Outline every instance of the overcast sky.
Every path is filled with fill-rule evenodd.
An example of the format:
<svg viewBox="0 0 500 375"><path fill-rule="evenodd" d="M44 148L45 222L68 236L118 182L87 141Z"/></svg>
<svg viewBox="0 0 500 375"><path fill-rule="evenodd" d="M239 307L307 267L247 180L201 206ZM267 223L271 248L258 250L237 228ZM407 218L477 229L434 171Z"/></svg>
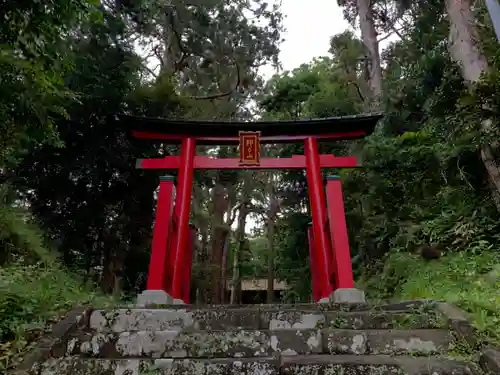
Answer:
<svg viewBox="0 0 500 375"><path fill-rule="evenodd" d="M286 30L283 36L286 40L281 46L280 60L285 70L291 70L298 67L303 63L308 63L315 57L328 55L329 43L331 36L340 33L349 28L349 24L343 18L342 10L337 4L337 0L282 0L282 12L285 16L284 21L284 25ZM270 77L273 73L272 67L264 67L262 72L266 78Z"/></svg>
<svg viewBox="0 0 500 375"><path fill-rule="evenodd" d="M286 30L282 35L285 40L281 45L280 60L284 70L292 70L298 67L302 64L311 62L313 58L328 55L329 43L331 37L348 29L351 26L344 20L342 10L337 4L337 0L282 0L281 10L284 16L283 24ZM248 234L256 225L255 220L251 215L247 220L245 230ZM263 76L268 79L274 74L274 70L270 65L261 69Z"/></svg>

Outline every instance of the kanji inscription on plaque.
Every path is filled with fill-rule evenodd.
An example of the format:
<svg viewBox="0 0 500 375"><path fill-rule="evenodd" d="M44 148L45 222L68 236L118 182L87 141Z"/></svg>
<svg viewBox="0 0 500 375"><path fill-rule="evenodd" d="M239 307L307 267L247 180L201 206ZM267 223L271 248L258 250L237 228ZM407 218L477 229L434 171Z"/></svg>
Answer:
<svg viewBox="0 0 500 375"><path fill-rule="evenodd" d="M251 165L256 166L260 165L260 132L239 131L239 135L240 141L239 145L240 155L240 165Z"/></svg>

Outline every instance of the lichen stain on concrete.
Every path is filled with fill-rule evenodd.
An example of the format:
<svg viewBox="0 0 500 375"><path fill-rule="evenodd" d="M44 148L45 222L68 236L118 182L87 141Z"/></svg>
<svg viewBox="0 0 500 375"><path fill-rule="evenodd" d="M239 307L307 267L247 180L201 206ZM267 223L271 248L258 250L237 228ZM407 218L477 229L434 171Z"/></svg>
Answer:
<svg viewBox="0 0 500 375"><path fill-rule="evenodd" d="M363 375L367 374L372 375L402 375L406 374L399 368L393 366L381 365L374 365L354 364L344 365L337 364L333 365L327 365L323 371L323 375Z"/></svg>
<svg viewBox="0 0 500 375"><path fill-rule="evenodd" d="M103 334L97 334L93 336L92 337L90 341L88 341L82 342L80 346L80 351L83 353L95 356L99 356L102 346L109 341L107 336Z"/></svg>
<svg viewBox="0 0 500 375"><path fill-rule="evenodd" d="M279 349L279 341L276 335L272 335L270 338L270 345L273 351L278 351Z"/></svg>
<svg viewBox="0 0 500 375"><path fill-rule="evenodd" d="M105 328L106 326L107 320L103 314L101 310L97 310L93 312L92 313L89 320L90 324L90 327L94 329L101 330Z"/></svg>
<svg viewBox="0 0 500 375"><path fill-rule="evenodd" d="M428 353L437 352L437 348L433 341L424 341L419 338L411 338L408 340L398 339L394 339L393 342L394 347L399 350L411 351L413 352Z"/></svg>
<svg viewBox="0 0 500 375"><path fill-rule="evenodd" d="M319 331L310 336L307 341L306 344L308 345L309 349L313 350L321 347L321 332Z"/></svg>
<svg viewBox="0 0 500 375"><path fill-rule="evenodd" d="M310 364L310 365L305 366L301 365L295 365L289 366L286 373L292 375L315 375L322 374L321 368L323 366ZM338 373L335 373L331 375L338 375Z"/></svg>
<svg viewBox="0 0 500 375"><path fill-rule="evenodd" d="M136 330L163 330L176 327L181 329L195 326L194 313L184 309L121 309L105 313L100 310L95 310L90 317L90 327L98 331L108 328L116 332L120 332Z"/></svg>
<svg viewBox="0 0 500 375"><path fill-rule="evenodd" d="M296 322L292 325L292 328L297 329L312 329L316 328L319 323L325 321L325 319L324 315L320 314L303 314L301 317L300 321Z"/></svg>
<svg viewBox="0 0 500 375"><path fill-rule="evenodd" d="M275 367L271 365L271 364L263 362L251 362L247 364L246 372L241 372L241 374L252 375L272 375L276 373ZM237 372L232 372L235 373Z"/></svg>
<svg viewBox="0 0 500 375"><path fill-rule="evenodd" d="M360 329L364 324L364 320L361 318L359 317L355 317L352 323L352 328L355 329Z"/></svg>
<svg viewBox="0 0 500 375"><path fill-rule="evenodd" d="M363 335L355 335L352 339L351 351L354 353L358 353L360 354L365 352L367 338Z"/></svg>
<svg viewBox="0 0 500 375"><path fill-rule="evenodd" d="M299 354L294 350L292 349L286 349L281 352L281 354L284 356L294 356Z"/></svg>
<svg viewBox="0 0 500 375"><path fill-rule="evenodd" d="M74 353L78 339L76 338L72 338L69 340L68 341L66 349L66 355L71 355Z"/></svg>
<svg viewBox="0 0 500 375"><path fill-rule="evenodd" d="M330 332L326 338L327 340L327 345L328 349L331 354L365 354L368 348L368 338L366 334L359 333L355 334L349 331L345 331L340 334L339 332L334 333Z"/></svg>
<svg viewBox="0 0 500 375"><path fill-rule="evenodd" d="M286 329L290 329L292 325L289 321L276 319L271 319L269 323L269 329L271 330Z"/></svg>
<svg viewBox="0 0 500 375"><path fill-rule="evenodd" d="M324 323L325 319L324 314L310 313L301 313L293 312L285 313L281 312L283 313L273 314L275 317L269 320L269 330L290 329L313 329L317 327L319 323Z"/></svg>
<svg viewBox="0 0 500 375"><path fill-rule="evenodd" d="M126 361L124 362L119 362L116 367L115 371L115 375L124 375L128 373L128 374L132 375L139 374L139 361Z"/></svg>
<svg viewBox="0 0 500 375"><path fill-rule="evenodd" d="M117 351L123 355L128 356L139 356L143 355L148 356L159 357L164 352L166 347L173 350L172 351L177 357L186 355L185 351L181 350L184 348L175 345L175 341L180 332L177 330L173 330L169 331L162 331L159 338L157 333L151 331L125 332L120 335L115 346Z"/></svg>

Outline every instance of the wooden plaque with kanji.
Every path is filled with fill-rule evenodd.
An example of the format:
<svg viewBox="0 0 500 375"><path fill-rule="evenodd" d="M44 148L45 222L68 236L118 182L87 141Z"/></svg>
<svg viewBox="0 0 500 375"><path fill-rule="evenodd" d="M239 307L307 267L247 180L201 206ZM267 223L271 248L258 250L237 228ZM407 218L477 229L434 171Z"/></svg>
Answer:
<svg viewBox="0 0 500 375"><path fill-rule="evenodd" d="M256 166L260 165L260 132L239 131L239 135L240 141L239 145L240 155L240 165L245 166L245 165L252 166Z"/></svg>

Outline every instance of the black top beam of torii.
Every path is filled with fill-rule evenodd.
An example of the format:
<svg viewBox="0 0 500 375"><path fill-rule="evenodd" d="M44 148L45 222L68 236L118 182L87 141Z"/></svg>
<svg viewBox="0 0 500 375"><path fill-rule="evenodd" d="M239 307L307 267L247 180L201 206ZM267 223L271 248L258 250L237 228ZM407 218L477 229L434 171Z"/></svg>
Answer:
<svg viewBox="0 0 500 375"><path fill-rule="evenodd" d="M136 116L121 114L112 115L112 121L134 138L152 141L160 141L166 143L176 143L185 137L193 137L197 139L197 144L230 144L236 142L240 131L259 132L263 143L276 143L295 142L303 137L310 136L326 140L338 140L362 138L373 133L377 122L383 117L383 113L372 113L368 114L314 119L242 122L232 121L186 120L176 120Z"/></svg>

